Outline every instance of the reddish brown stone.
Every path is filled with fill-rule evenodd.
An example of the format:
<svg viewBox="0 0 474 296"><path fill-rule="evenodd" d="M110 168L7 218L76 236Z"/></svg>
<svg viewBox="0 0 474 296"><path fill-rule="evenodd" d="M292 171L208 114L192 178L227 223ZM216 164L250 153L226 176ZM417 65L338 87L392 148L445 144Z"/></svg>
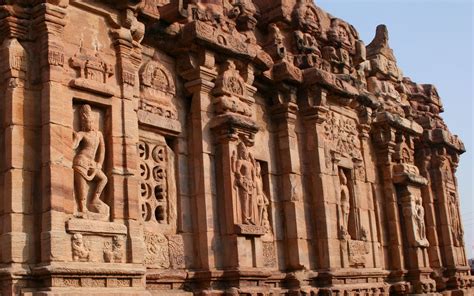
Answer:
<svg viewBox="0 0 474 296"><path fill-rule="evenodd" d="M0 32L1 41L0 114L4 121L0 131L1 173L0 233L1 295L473 295L473 282L466 258L459 209L459 196L455 172L464 147L458 137L451 134L440 116L443 108L435 86L418 84L403 76L388 42L387 27L378 26L374 40L365 47L353 26L324 12L310 0L77 1L59 0L51 1L1 1Z"/></svg>

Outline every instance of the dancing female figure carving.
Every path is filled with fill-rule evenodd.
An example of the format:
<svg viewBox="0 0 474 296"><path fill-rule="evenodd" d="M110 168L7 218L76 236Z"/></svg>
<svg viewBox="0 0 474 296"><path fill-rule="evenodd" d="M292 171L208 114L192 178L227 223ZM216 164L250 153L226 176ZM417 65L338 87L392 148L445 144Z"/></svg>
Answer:
<svg viewBox="0 0 474 296"><path fill-rule="evenodd" d="M75 192L78 203L78 212L81 217L107 221L109 218L109 206L102 201L100 197L107 183L107 178L102 169L105 156L105 146L102 133L93 128L94 123L92 111L88 104L80 106L79 111L81 131L73 133L74 140L73 149L78 149L73 161L74 176ZM95 183L95 189L88 203L89 183Z"/></svg>

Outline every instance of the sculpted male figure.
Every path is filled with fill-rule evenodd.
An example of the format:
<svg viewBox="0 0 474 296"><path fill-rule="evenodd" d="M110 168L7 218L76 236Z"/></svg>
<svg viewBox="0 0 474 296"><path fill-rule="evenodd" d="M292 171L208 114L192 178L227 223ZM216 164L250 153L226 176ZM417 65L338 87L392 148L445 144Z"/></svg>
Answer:
<svg viewBox="0 0 474 296"><path fill-rule="evenodd" d="M340 203L341 201L342 222L341 229L342 227L343 236L345 236L348 232L348 225L350 210L350 199L349 201L350 195L348 185L347 178L343 170L340 170L339 173L341 186Z"/></svg>
<svg viewBox="0 0 474 296"><path fill-rule="evenodd" d="M102 132L94 130L93 125L94 124L92 111L90 106L86 104L81 106L79 111L81 131L73 133L74 140L73 149L78 149L77 153L73 161L74 176L75 192L78 203L78 212L87 217L102 220L108 220L109 216L109 206L104 203L100 198L107 182L107 178L102 169L105 156L105 146ZM96 182L96 187L88 204L89 182ZM99 215L86 215L89 211Z"/></svg>

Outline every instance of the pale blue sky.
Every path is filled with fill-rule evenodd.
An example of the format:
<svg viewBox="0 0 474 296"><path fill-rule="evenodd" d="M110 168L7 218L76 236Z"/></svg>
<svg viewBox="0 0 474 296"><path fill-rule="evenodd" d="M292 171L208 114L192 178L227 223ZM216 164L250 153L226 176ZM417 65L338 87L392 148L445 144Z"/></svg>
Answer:
<svg viewBox="0 0 474 296"><path fill-rule="evenodd" d="M464 224L466 248L470 258L474 257L474 209L473 190L474 178L473 171L474 157L473 134L474 122L472 116L474 110L473 105L474 94L473 77L473 51L474 47L473 22L474 6L472 0L400 0L396 1L376 0L315 0L316 5L335 16L344 19L356 27L362 40L367 44L371 41L375 33L376 26L383 23L387 25L390 39L390 44L396 55L399 67L403 70L404 75L419 83L431 83L436 85L443 102L445 109L444 118L452 132L459 135L463 140L468 151L462 156L457 174L461 199L461 211Z"/></svg>

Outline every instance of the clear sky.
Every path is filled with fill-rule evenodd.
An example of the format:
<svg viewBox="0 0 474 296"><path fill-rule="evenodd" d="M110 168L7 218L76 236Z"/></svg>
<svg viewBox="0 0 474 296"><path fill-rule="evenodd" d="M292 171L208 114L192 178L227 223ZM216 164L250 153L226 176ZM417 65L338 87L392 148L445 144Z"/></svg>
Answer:
<svg viewBox="0 0 474 296"><path fill-rule="evenodd" d="M473 103L474 96L473 73L474 25L473 21L474 5L472 0L338 0L315 0L316 5L335 16L343 19L355 26L365 44L370 43L375 33L375 29L378 24L386 24L389 32L389 42L396 55L399 66L406 77L411 77L413 81L420 83L430 83L436 85L444 105L445 111L443 116L451 131L461 137L465 144L467 151L461 158L457 173L461 200L461 213L464 224L465 234L465 243L469 258L474 258L474 206L473 191L474 177L473 172L474 158L473 133L474 125L473 116L474 112Z"/></svg>

